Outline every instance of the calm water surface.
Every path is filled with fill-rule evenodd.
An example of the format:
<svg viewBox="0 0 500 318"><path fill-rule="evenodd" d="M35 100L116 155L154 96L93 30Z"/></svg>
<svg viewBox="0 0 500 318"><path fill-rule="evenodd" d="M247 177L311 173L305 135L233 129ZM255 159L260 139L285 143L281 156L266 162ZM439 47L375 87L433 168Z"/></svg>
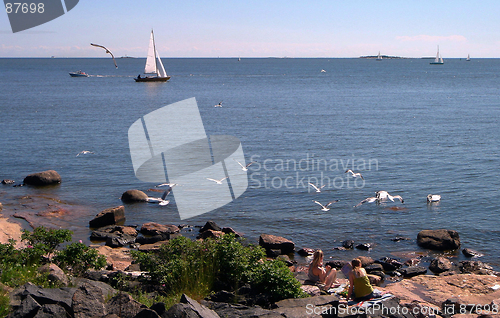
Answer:
<svg viewBox="0 0 500 318"><path fill-rule="evenodd" d="M500 154L500 59L447 60L444 65L430 65L429 60L409 59L379 61L362 59L241 59L163 59L171 80L166 83L135 83L132 78L143 71L145 59L119 59L116 71L110 59L0 59L1 138L0 179L22 180L27 174L48 169L58 170L64 180L60 186L46 189L0 187L0 201L4 201L4 214L9 215L9 201L24 195L50 195L82 209L56 224L72 229L76 239L89 240L88 221L102 209L122 204L119 196L128 189L146 190L154 186L135 179L128 146L127 131L131 124L143 115L169 104L192 97L196 97L207 134L228 134L240 138L248 162L255 160L249 171L249 189L232 203L206 214L180 221L174 202L166 207L144 204L126 205L127 224L140 224L147 222L199 225L210 219L244 233L253 243L263 233L285 236L301 247L323 248L327 256L347 260L356 255L387 256L392 252L421 251L414 241L419 230L444 228L458 230L463 246L485 253L482 260L499 267L500 229L498 219L500 205L498 201ZM401 195L406 203L366 204L357 208L352 207L378 190ZM332 251L345 239L376 244L371 251ZM443 195L439 205L427 206L425 197L430 193ZM348 167L363 173L365 180L349 178L344 172ZM307 181L327 184L322 193L311 192ZM81 70L93 75L88 78L70 78L67 72ZM339 198L327 213L312 201L325 203ZM82 150L94 151L96 155L76 156ZM396 236L410 237L410 241L392 242ZM213 107L222 100L223 108Z"/></svg>

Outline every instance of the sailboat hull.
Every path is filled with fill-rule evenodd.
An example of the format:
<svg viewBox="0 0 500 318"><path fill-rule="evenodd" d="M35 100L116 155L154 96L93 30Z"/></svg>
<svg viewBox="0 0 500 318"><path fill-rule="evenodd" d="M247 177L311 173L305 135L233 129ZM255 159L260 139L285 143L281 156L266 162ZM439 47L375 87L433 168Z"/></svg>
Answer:
<svg viewBox="0 0 500 318"><path fill-rule="evenodd" d="M137 82L165 82L169 80L170 78L170 76L164 77L159 77L153 76L155 77L143 77L139 78L137 77L133 79Z"/></svg>

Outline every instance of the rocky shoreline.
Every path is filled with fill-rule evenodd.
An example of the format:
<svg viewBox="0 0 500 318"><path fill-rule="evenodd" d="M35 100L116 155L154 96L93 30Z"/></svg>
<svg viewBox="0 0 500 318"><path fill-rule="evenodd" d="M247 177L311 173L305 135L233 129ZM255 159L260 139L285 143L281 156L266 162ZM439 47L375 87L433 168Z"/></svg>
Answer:
<svg viewBox="0 0 500 318"><path fill-rule="evenodd" d="M142 251L153 251L173 238L182 235L181 230L193 231L195 227L184 225L162 224L151 222L136 226L125 225L125 206L117 206L102 211L89 221L89 228L93 229L89 239L105 242L104 245L91 245L107 258L107 270L88 272L84 278L68 278L60 269L52 268L54 279L70 287L48 290L29 283L10 292L13 309L12 317L318 317L359 316L340 308L348 308L345 299L339 295L326 295L318 287L307 284L306 267L293 261L295 254L306 257L314 251L313 247L298 249L290 239L269 234L261 234L258 244L263 247L270 258L282 258L301 283L303 290L312 297L297 299L288 299L275 303L266 302L247 290L222 291L198 302L184 295L178 304L168 310L160 303L148 308L133 299L127 294L113 289L108 283L109 278L119 273L127 276L132 280L141 274L137 264L133 264L129 251L135 249ZM385 307L400 309L390 317L422 317L467 315L471 317L497 316L500 304L500 274L478 259L482 254L466 248L461 251L469 260L451 263L445 251L456 251L461 249L459 233L447 229L431 230L423 229L416 239L418 246L429 250L442 251L441 255L431 259L428 267L420 265L421 257L387 257L375 260L365 256L360 257L373 285L395 296L383 303ZM216 239L228 233L241 236L235 229L222 227L209 220L199 231L198 239ZM20 241L21 227L0 217L0 243L6 244L10 237ZM56 171L30 175L25 180L36 186L62 182ZM137 189L123 193L124 203L144 202L147 195ZM371 247L363 244L354 246L354 242L346 240L339 249L354 249L365 250ZM328 264L340 270L346 262L341 260L330 260ZM380 312L371 313L372 317L385 316L382 308Z"/></svg>

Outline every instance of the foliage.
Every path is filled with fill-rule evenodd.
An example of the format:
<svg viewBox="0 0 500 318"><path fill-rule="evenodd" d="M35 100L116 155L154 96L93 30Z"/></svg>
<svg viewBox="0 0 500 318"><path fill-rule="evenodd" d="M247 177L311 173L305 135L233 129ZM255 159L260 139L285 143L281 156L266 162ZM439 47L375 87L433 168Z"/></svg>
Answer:
<svg viewBox="0 0 500 318"><path fill-rule="evenodd" d="M48 229L42 226L36 228L31 232L24 230L21 237L22 241L26 241L30 246L44 250L47 255L53 253L60 244L71 241L71 237L72 233L70 230L60 229Z"/></svg>
<svg viewBox="0 0 500 318"><path fill-rule="evenodd" d="M265 254L264 250L258 246L245 246L233 235L227 234L216 240L192 241L184 237L174 238L160 248L157 253L132 252L133 257L141 264L141 269L149 272L148 276L151 283L158 285L163 294L170 296L185 293L194 298L202 298L213 291L224 289L236 290L241 285L249 283L260 292L268 294L272 300L303 296L300 284L282 261L263 261Z"/></svg>
<svg viewBox="0 0 500 318"><path fill-rule="evenodd" d="M106 260L104 256L99 254L95 249L91 248L80 242L74 242L65 247L65 248L57 253L53 260L57 265L63 269L67 269L75 275L80 275L89 269L100 269L106 266Z"/></svg>

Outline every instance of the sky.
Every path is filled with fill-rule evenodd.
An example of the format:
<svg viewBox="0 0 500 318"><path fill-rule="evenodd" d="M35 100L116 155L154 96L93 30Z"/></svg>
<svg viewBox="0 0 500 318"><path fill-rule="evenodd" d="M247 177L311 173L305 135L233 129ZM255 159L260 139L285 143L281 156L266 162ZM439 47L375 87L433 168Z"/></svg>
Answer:
<svg viewBox="0 0 500 318"><path fill-rule="evenodd" d="M375 1L347 0L288 1L276 0L235 0L229 1L161 0L80 0L76 7L59 18L28 30L12 33L6 11L0 12L0 57L107 57L104 50L89 45L93 42L105 46L117 56L146 57L150 31L154 29L157 49L161 57L353 57L381 54L408 57L435 56L438 44L443 58L465 58L469 53L472 58L500 58L500 0L487 0L476 2L457 0L440 1L414 0Z"/></svg>

